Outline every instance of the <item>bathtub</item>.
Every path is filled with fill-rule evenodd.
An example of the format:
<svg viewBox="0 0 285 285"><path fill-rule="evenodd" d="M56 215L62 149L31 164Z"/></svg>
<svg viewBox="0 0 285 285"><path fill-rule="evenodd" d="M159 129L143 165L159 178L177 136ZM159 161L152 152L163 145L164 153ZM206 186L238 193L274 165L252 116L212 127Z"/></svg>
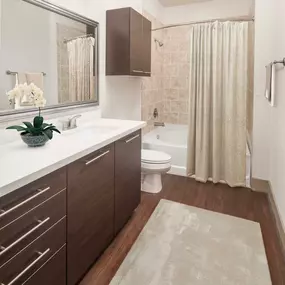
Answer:
<svg viewBox="0 0 285 285"><path fill-rule="evenodd" d="M182 125L166 124L166 127L158 127L152 131L143 136L143 148L146 149L161 151L168 153L172 158L172 165L171 169L169 173L172 174L182 176L187 176L186 166L187 164L187 149L188 129L188 125ZM251 170L251 154L247 145L246 152L246 186L250 188Z"/></svg>
<svg viewBox="0 0 285 285"><path fill-rule="evenodd" d="M162 151L171 155L172 159L172 165L171 169L169 173L175 175L186 176L186 164L187 148L188 126L186 125L182 125L166 124L166 127L159 127L143 136L143 148L153 150Z"/></svg>

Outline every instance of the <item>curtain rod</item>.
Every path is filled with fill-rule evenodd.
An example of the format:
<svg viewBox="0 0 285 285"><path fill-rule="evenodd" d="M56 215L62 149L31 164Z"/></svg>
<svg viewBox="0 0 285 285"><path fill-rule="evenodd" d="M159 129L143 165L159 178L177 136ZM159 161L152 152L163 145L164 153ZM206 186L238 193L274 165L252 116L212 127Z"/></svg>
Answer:
<svg viewBox="0 0 285 285"><path fill-rule="evenodd" d="M233 21L248 22L255 21L255 17L243 16L241 17L221 18L219 18L210 20L200 21L196 21L185 23L176 24L168 25L159 28L153 29L151 30L154 31L170 28L182 26L186 26L196 24L210 23L218 21L221 22Z"/></svg>
<svg viewBox="0 0 285 285"><path fill-rule="evenodd" d="M77 39L82 38L94 37L94 35L92 34L86 34L88 35L84 35L69 39L64 40L64 43L68 43L69 42Z"/></svg>

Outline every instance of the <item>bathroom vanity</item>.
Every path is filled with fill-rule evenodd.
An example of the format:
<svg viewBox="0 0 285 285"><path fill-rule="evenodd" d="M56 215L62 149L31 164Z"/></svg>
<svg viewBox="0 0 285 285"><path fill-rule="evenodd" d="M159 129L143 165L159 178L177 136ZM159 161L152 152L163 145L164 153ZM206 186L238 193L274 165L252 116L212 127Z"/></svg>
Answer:
<svg viewBox="0 0 285 285"><path fill-rule="evenodd" d="M6 147L7 151L19 151L18 156L8 158L4 153L4 146L0 146L0 154L4 154L0 164L1 175L0 190L0 284L55 285L74 285L82 278L126 223L140 202L141 150L141 129L146 123L141 122L99 119L95 125L66 132L62 136L40 149L19 148L18 143L12 143ZM42 153L46 160L34 166L34 155ZM67 140L76 145L68 147L69 151L64 151L63 146L67 144ZM10 161L5 179L3 175L4 165ZM25 156L31 158L30 162L20 163ZM14 167L14 175L8 172Z"/></svg>

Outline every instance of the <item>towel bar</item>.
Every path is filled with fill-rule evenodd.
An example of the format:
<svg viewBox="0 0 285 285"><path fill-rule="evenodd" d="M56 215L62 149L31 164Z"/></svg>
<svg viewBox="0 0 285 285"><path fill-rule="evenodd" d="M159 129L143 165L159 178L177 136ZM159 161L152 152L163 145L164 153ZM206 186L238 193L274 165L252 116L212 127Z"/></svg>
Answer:
<svg viewBox="0 0 285 285"><path fill-rule="evenodd" d="M274 61L273 64L283 64L284 67L285 65L285 58L283 58L283 60L278 61Z"/></svg>
<svg viewBox="0 0 285 285"><path fill-rule="evenodd" d="M8 70L6 72L7 75L15 75L19 73L17 72L15 72ZM42 72L43 76L46 76L46 73L44 72Z"/></svg>

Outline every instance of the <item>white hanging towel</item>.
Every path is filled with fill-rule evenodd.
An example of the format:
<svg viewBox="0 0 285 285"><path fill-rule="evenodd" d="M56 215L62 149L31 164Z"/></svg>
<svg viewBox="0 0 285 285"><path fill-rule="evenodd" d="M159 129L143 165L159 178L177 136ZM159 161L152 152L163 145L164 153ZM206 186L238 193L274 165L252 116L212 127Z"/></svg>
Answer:
<svg viewBox="0 0 285 285"><path fill-rule="evenodd" d="M44 84L44 80L43 73L18 73L18 78L19 84L22 84L27 83L28 85L32 83L33 83L42 90L43 90Z"/></svg>
<svg viewBox="0 0 285 285"><path fill-rule="evenodd" d="M272 80L272 69L273 65L272 63L266 66L266 83L265 96L268 101L271 102L271 90L272 84L271 86Z"/></svg>
<svg viewBox="0 0 285 285"><path fill-rule="evenodd" d="M275 103L276 87L276 65L274 64L272 64L271 71L271 92L270 105L273 107L275 107Z"/></svg>

